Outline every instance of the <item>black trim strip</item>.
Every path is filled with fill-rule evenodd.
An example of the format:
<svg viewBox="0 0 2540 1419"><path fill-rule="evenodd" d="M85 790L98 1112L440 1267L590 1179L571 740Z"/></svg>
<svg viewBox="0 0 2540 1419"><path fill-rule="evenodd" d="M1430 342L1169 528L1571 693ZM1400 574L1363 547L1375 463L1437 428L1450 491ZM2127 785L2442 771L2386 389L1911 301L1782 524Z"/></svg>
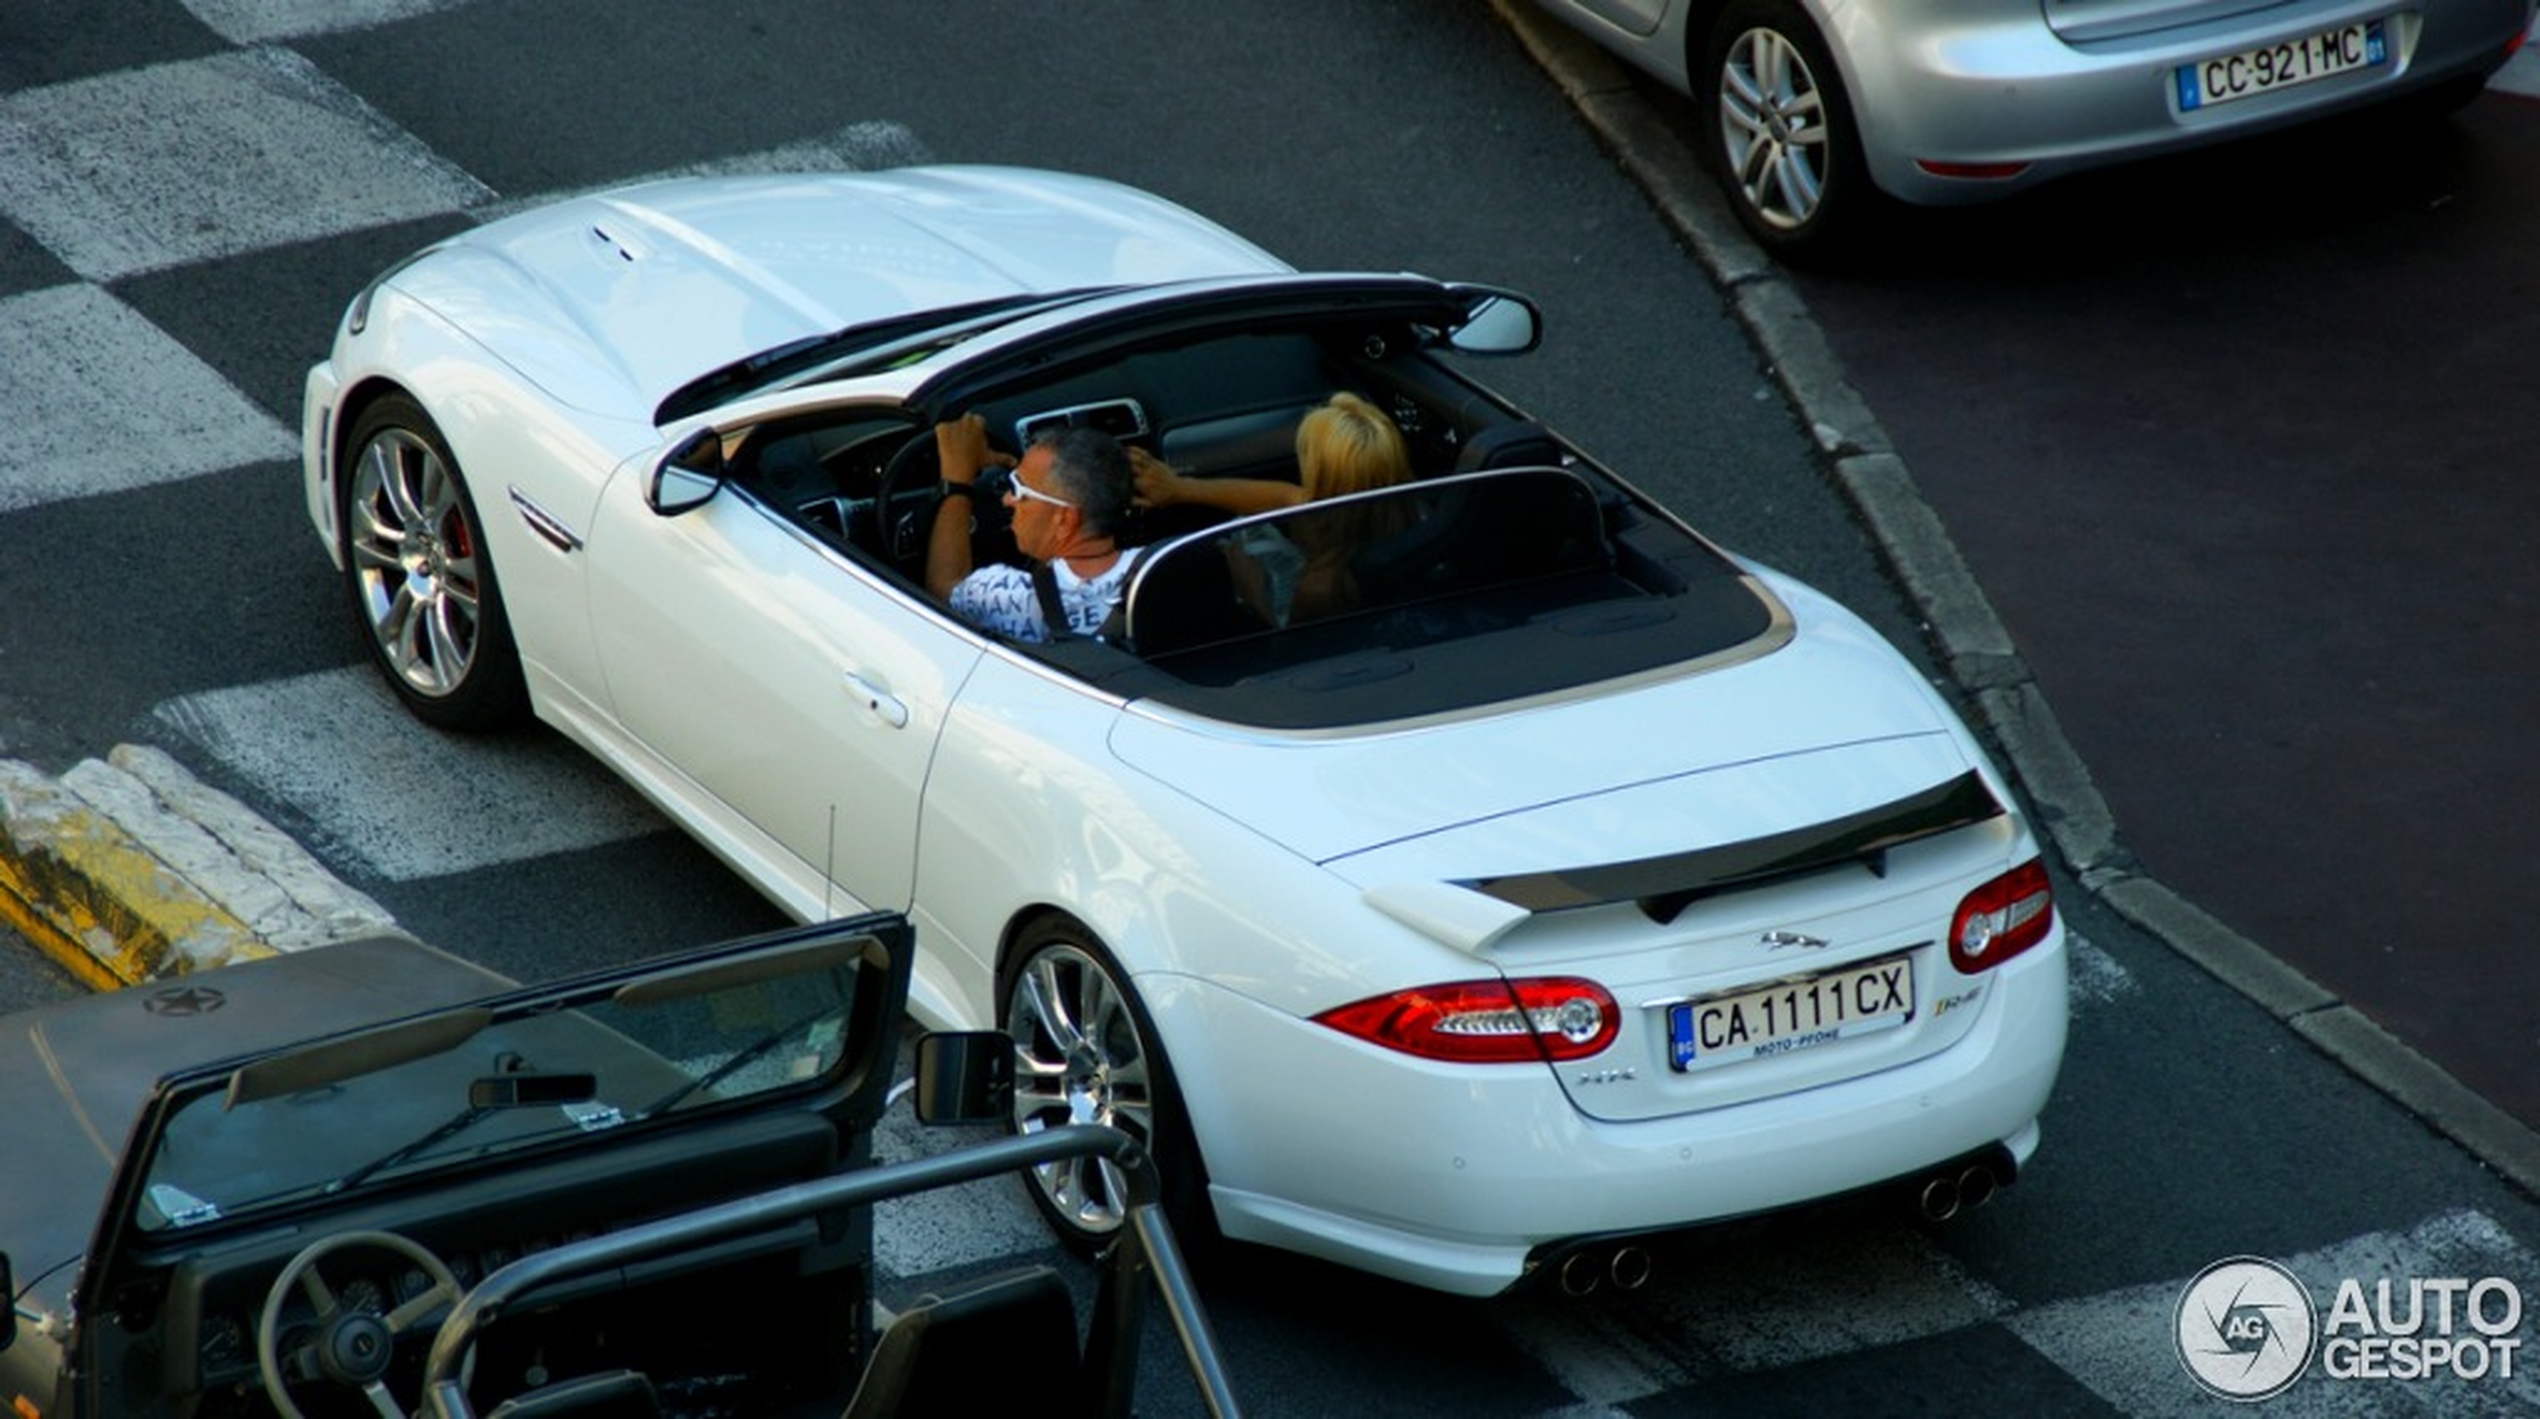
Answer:
<svg viewBox="0 0 2540 1419"><path fill-rule="evenodd" d="M1556 871L1475 879L1459 884L1535 913L1633 900L1653 919L1664 924L1701 898L1853 862L1864 862L1883 873L1883 855L1894 847L2000 817L2007 811L1973 770L1928 790L1836 820L1756 839L1654 858Z"/></svg>

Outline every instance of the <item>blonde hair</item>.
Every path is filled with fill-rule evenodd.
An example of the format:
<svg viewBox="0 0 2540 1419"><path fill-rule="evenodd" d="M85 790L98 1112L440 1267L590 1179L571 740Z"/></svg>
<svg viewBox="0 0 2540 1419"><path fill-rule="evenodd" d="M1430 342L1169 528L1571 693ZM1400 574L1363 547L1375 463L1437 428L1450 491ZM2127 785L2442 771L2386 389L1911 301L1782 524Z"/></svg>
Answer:
<svg viewBox="0 0 2540 1419"><path fill-rule="evenodd" d="M1407 444L1396 425L1383 411L1356 394L1341 391L1307 414L1298 425L1296 452L1304 494L1311 500L1393 486L1409 479L1411 470Z"/></svg>

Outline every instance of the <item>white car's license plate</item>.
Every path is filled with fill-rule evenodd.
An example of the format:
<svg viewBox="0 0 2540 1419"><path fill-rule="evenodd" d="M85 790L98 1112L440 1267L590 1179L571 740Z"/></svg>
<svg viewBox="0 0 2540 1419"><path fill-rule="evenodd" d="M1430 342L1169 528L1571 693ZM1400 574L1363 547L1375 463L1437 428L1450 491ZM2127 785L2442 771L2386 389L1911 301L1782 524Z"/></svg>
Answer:
<svg viewBox="0 0 2540 1419"><path fill-rule="evenodd" d="M2389 58L2383 21L2349 23L2294 40L2203 60L2174 71L2180 108L2188 111L2241 100L2358 70L2386 65Z"/></svg>
<svg viewBox="0 0 2540 1419"><path fill-rule="evenodd" d="M1670 1063L1679 1071L1698 1070L1805 1049L1839 1039L1901 1026L1913 1017L1915 1000L1910 957L1899 955L1764 986L1674 1003L1669 1008Z"/></svg>

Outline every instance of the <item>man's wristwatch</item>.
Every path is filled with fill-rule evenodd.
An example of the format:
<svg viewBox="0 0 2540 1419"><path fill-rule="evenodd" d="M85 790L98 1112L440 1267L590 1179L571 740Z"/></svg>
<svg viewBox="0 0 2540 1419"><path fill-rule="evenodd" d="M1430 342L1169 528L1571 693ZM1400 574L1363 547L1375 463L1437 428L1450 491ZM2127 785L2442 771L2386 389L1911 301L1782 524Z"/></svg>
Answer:
<svg viewBox="0 0 2540 1419"><path fill-rule="evenodd" d="M943 496L961 496L975 501L980 494L980 490L975 483L956 482L947 480L941 484Z"/></svg>

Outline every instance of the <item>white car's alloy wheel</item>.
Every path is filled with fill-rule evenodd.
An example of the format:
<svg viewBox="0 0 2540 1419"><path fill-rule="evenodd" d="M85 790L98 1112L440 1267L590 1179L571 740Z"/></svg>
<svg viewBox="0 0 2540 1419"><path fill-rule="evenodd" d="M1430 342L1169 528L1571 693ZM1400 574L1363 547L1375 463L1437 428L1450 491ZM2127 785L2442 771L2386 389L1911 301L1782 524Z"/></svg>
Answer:
<svg viewBox="0 0 2540 1419"><path fill-rule="evenodd" d="M1115 1126L1145 1144L1165 1177L1168 1200L1196 1194L1197 1157L1178 1114L1179 1102L1151 1026L1121 973L1080 925L1060 917L1026 931L1007 979L1005 1016L1018 1055L1013 1124L1017 1134L1085 1123ZM1039 1168L1034 1175L1034 1199L1063 1236L1077 1245L1098 1245L1124 1225L1128 1200L1124 1178L1109 1161L1081 1160ZM1176 1207L1176 1227L1188 1225Z"/></svg>
<svg viewBox="0 0 2540 1419"><path fill-rule="evenodd" d="M448 727L488 727L516 716L521 700L520 677L477 514L460 473L429 418L408 400L391 397L370 408L357 427L344 483L343 520L348 592L375 656L400 694L422 719Z"/></svg>

